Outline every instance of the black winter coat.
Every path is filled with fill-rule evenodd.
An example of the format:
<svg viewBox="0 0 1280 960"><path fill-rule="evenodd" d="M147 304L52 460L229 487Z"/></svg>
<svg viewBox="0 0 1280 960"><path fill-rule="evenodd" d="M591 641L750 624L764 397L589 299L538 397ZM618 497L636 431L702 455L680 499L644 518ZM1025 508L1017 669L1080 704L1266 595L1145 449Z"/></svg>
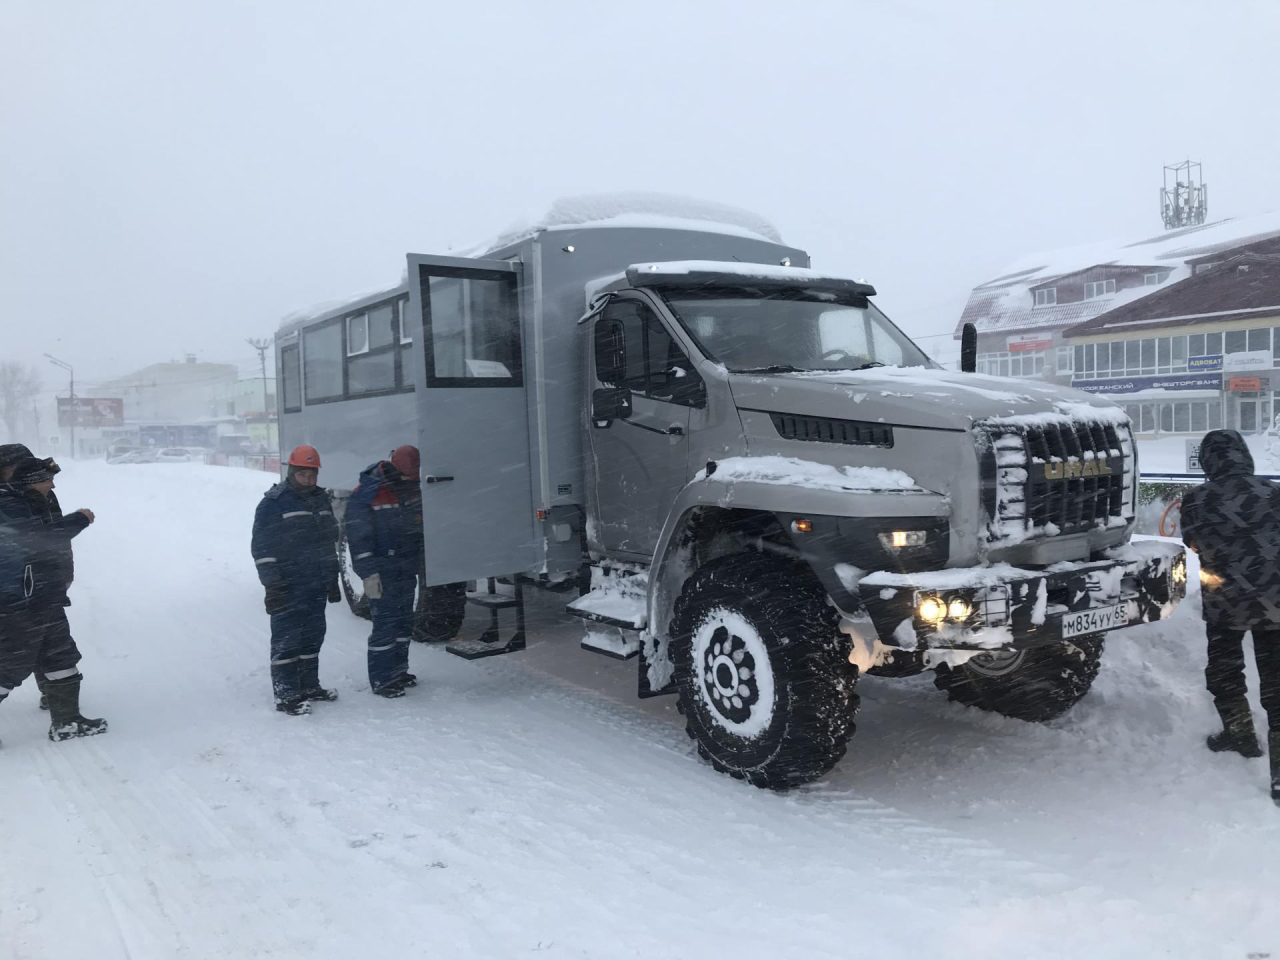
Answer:
<svg viewBox="0 0 1280 960"><path fill-rule="evenodd" d="M90 524L88 518L79 512L63 517L55 499L41 495L28 485L0 484L0 525L4 526L22 559L23 570L22 605L39 606L69 606L67 593L73 578L73 556L71 540Z"/></svg>
<svg viewBox="0 0 1280 960"><path fill-rule="evenodd" d="M328 491L317 487L313 493L303 495L287 482L280 482L266 492L255 513L251 549L261 584L267 586L277 583L312 596L325 597L331 585L336 584L339 571L337 553L338 529Z"/></svg>
<svg viewBox="0 0 1280 960"><path fill-rule="evenodd" d="M1202 614L1206 622L1241 631L1267 624L1280 625L1280 487L1254 475L1253 459L1243 438L1235 430L1215 430L1206 435L1200 449L1200 462L1209 480L1184 494L1180 517L1184 543L1198 553L1201 567Z"/></svg>

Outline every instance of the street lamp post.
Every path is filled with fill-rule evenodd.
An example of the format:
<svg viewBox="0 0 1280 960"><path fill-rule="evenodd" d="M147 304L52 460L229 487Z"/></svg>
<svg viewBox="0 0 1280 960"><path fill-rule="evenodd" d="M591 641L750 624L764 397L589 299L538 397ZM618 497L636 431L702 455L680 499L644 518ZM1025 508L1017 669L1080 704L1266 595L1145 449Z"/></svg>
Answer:
<svg viewBox="0 0 1280 960"><path fill-rule="evenodd" d="M267 381L265 363L265 352L272 346L272 341L265 339L247 339L247 343L259 352L262 377L262 392L265 439L265 448L270 449L271 445L270 422L267 399Z"/></svg>
<svg viewBox="0 0 1280 960"><path fill-rule="evenodd" d="M71 400L70 421L70 442L72 459L76 459L75 427L76 421L76 411L74 403L75 396L74 385L74 371L72 365L56 358L46 352L44 356L53 364L67 371L70 377L69 391Z"/></svg>

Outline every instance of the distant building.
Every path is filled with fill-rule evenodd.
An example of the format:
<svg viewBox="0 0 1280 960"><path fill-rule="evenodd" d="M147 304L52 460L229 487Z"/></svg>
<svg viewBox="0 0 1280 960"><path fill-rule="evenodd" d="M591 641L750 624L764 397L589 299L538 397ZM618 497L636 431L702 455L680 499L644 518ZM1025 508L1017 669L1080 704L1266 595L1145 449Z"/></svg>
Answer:
<svg viewBox="0 0 1280 960"><path fill-rule="evenodd" d="M1194 269L1206 269L1223 251L1280 237L1280 214L1270 214L1172 230L1136 242L1096 244L1030 255L1007 267L999 276L974 288L955 330L958 339L963 323L973 322L978 332L977 371L994 375L1044 379L1065 383L1093 376L1095 369L1076 369L1077 354L1064 337L1064 332L1126 305L1136 303L1192 275Z"/></svg>
<svg viewBox="0 0 1280 960"><path fill-rule="evenodd" d="M1249 435L1267 430L1280 406L1280 235L1186 259L1185 278L1136 301L1124 304L1065 330L1072 351L1073 387L1104 395L1126 406L1138 432L1198 435L1224 425Z"/></svg>
<svg viewBox="0 0 1280 960"><path fill-rule="evenodd" d="M126 376L107 381L94 388L96 394L124 399L126 421L156 423L165 422L178 423L213 419L221 415L217 401L220 393L232 387L239 379L239 369L233 364L197 362L193 357L185 361L153 364Z"/></svg>

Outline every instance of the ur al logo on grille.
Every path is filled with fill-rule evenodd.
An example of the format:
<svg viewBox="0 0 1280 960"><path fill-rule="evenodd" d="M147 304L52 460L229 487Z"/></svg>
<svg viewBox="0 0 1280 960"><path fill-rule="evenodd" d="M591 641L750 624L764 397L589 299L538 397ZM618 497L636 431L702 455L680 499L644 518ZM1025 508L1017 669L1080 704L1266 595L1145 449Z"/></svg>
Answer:
<svg viewBox="0 0 1280 960"><path fill-rule="evenodd" d="M1085 461L1055 462L1043 464L1044 475L1047 480L1054 480L1090 477L1110 476L1115 474L1109 462L1105 458Z"/></svg>

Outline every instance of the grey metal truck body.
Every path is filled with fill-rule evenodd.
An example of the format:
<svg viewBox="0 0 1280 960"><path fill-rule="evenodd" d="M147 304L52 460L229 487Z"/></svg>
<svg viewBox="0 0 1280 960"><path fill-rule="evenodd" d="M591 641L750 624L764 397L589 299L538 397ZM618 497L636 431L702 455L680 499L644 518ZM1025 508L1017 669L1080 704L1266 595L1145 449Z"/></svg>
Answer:
<svg viewBox="0 0 1280 960"><path fill-rule="evenodd" d="M877 310L865 283L811 272L805 252L736 229L652 226L582 226L542 230L476 258L409 256L407 285L283 330L281 346L316 323L334 323L387 299L396 302L414 392L397 391L352 419L310 410L282 413L282 444L309 441L351 473L399 442L416 441L422 450L427 585L509 575L566 576L591 563L591 587L570 608L592 625L591 648L623 656L639 652L641 694L678 692L700 751L718 767L763 786L787 786L820 776L842 753L852 727L857 676L939 670L939 685L961 702L1035 720L1058 715L1089 688L1105 632L1168 614L1184 593L1185 561L1175 544L1132 543L1138 475L1136 448L1124 412L1105 400L1055 386L941 370ZM1049 704L1023 704L1018 692L1067 673ZM396 403L396 436L371 421ZM825 689L830 708L801 702Z"/></svg>

